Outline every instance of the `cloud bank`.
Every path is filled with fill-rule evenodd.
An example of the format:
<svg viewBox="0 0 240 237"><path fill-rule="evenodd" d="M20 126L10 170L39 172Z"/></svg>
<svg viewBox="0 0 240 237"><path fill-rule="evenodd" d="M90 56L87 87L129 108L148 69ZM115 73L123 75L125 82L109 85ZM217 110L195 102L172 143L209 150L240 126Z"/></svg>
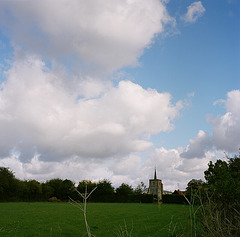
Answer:
<svg viewBox="0 0 240 237"><path fill-rule="evenodd" d="M180 110L183 106L180 101L175 105L171 103L171 95L167 93L159 93L155 90L151 89L145 90L140 86L129 81L120 81L117 87L111 86L100 96L93 99L79 98L69 93L64 87L60 87L55 84L56 76L52 71L48 71L43 62L37 58L31 57L27 59L16 63L6 74L7 80L2 86L0 93L0 105L1 149L1 156L6 155L11 151L22 153L20 156L23 161L28 161L37 154L41 154L40 159L49 160L62 160L73 156L88 157L106 157L144 150L153 144L147 139L153 134L173 129L172 121L178 116Z"/></svg>

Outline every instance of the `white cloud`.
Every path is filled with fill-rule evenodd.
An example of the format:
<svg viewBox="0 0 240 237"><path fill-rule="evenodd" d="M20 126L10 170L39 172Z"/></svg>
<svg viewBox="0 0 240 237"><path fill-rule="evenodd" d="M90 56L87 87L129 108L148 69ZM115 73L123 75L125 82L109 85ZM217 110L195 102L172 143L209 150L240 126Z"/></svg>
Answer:
<svg viewBox="0 0 240 237"><path fill-rule="evenodd" d="M221 103L225 105L226 111L225 115L220 116L220 115L216 118L207 117L207 121L212 124L212 135L210 135L204 131L200 130L195 138L190 140L189 144L181 155L181 157L186 158L202 158L206 157L206 152L216 150L222 150L226 152L238 154L237 153L240 146L240 126L239 128L240 120L240 111L239 107L240 101L240 90L234 90L227 93L227 99L225 100L222 99L215 102L214 101L214 105Z"/></svg>
<svg viewBox="0 0 240 237"><path fill-rule="evenodd" d="M224 104L226 109L226 113L225 114L214 119L210 118L208 118L208 122L212 123L213 129L213 142L216 148L224 150L228 152L237 152L240 147L240 111L239 107L240 103L240 90L234 90L229 92L228 91L227 98L225 101L222 100Z"/></svg>
<svg viewBox="0 0 240 237"><path fill-rule="evenodd" d="M181 189L185 188L188 181L193 178L201 178L209 160L216 158L213 148L234 151L240 147L239 127L240 113L239 107L240 101L239 91L232 91L228 93L227 101L223 101L226 108L226 114L209 120L213 126L213 136L200 130L197 136L190 140L188 147L174 149L154 148L150 139L151 135L174 129L173 121L178 115L183 106L181 102L172 105L170 93L160 93L152 89L143 89L140 85L127 81L120 81L116 87L110 82L99 78L125 66L136 65L144 49L150 47L156 35L163 32L165 23L174 22L165 9L166 1L152 0L118 0L114 1L108 0L103 2L90 0L56 1L26 1L0 1L0 25L11 39L15 49L16 56L13 65L6 73L6 81L0 87L0 166L10 166L19 178L36 179L41 181L57 177L75 180L87 179L96 180L107 177L117 186L124 181L135 186L142 181L146 183L152 176L156 164L158 171L158 177L163 180L164 189L175 190L179 182ZM205 10L200 1L191 4L184 18L186 22L194 22L204 14ZM144 153L148 157L145 161L139 153L146 150L153 147L153 153ZM51 66L47 67L40 58L51 60ZM30 57L27 55L39 55ZM188 96L194 96L194 92Z"/></svg>
<svg viewBox="0 0 240 237"><path fill-rule="evenodd" d="M198 18L202 16L204 14L205 10L205 9L202 4L201 1L196 1L198 2L194 2L189 6L186 8L188 9L186 14L185 14L183 18L185 22L192 23L196 22Z"/></svg>
<svg viewBox="0 0 240 237"><path fill-rule="evenodd" d="M154 0L114 0L97 1L91 0L74 0L70 1L62 0L54 0L50 1L46 0L38 1L25 0L23 1L0 1L0 24L13 41L15 45L20 46L28 53L38 53L47 58L67 61L71 61L71 68L76 62L78 67L89 72L98 69L98 73L103 72L111 72L124 66L136 65L139 57L142 53L144 48L149 47L153 41L155 36L163 31L164 24L173 21L167 12L164 1Z"/></svg>
<svg viewBox="0 0 240 237"><path fill-rule="evenodd" d="M211 139L207 133L201 130L200 130L197 135L196 138L190 140L189 143L190 143L187 147L183 153L181 153L181 157L186 158L201 158L205 157L205 152L212 148L212 143Z"/></svg>
<svg viewBox="0 0 240 237"><path fill-rule="evenodd" d="M34 56L21 61L17 61L13 66L6 74L7 79L0 93L0 104L1 152L2 156L6 156L12 149L21 152L21 159L25 161L29 160L37 153L41 154L40 159L49 160L59 160L68 158L76 155L83 157L107 157L137 151L142 151L152 146L152 143L146 138L154 134L173 129L172 121L177 117L179 112L182 107L182 103L178 102L175 106L171 102L171 95L167 93L159 93L155 90L150 89L146 90L140 86L129 81L120 81L118 87L108 86L98 97L89 99L85 98L79 99L75 93L71 94L61 83L56 84L56 77L60 77L47 69L42 61ZM89 87L86 87L84 93L87 93ZM99 87L99 80L95 87ZM94 85L94 81L89 81Z"/></svg>
<svg viewBox="0 0 240 237"><path fill-rule="evenodd" d="M22 101L35 101L34 105L44 105L47 111L50 111L49 115L54 114L50 102L61 91L53 89L49 81L50 75L42 70L43 65L39 62L34 70L34 62L28 71L20 64L20 70L13 69L8 75L11 79L1 92L9 95L1 94L1 100L11 105L10 94L10 84L14 83L16 79L13 75L14 70L16 75L21 75L21 70L25 70L32 78L38 78L32 71L45 75L44 89L46 98L52 98L46 103L35 98L41 98L38 93L32 97L21 93L13 100L16 104L15 109L19 108L23 112L21 117L16 111L7 115L6 110L0 115L5 115L5 120L1 120L1 131L8 136L1 135L1 145L6 141L17 141L12 138L21 137L22 146L28 133L32 143L28 142L29 146L21 147L26 153L37 142L35 149L45 153L45 161L38 156L29 155L29 160L22 161L13 153L12 157L2 156L0 166L10 167L20 179L36 179L42 181L53 178L67 178L77 182L83 179L97 180L106 178L112 181L116 188L123 182L129 183L135 187L142 181L148 185L148 180L153 177L154 168L157 167L158 178L162 179L165 190L184 189L191 179L204 179L204 172L207 168L210 160L215 162L217 158L223 158L223 152L218 153L216 149L228 151L235 141L220 135L221 141L215 141L215 136L226 130L234 132L231 137L238 136L238 124L231 121L239 121L239 112L237 108L239 101L239 91L232 91L227 94L227 98L224 102L226 109L226 114L213 120L213 137L200 130L196 137L192 139L187 147L174 149L156 148L150 153L146 150L144 159L141 153L132 153L132 151L140 150L151 144L140 135L145 132L152 134L154 130L150 125L155 126L151 115L157 116L160 123L155 129L171 129L164 121L159 120L164 110L157 112L160 101L152 96L161 97L170 102L166 95L150 90L145 90L138 85L128 81L120 82L119 87L111 87L98 99L81 100L81 116L79 116L78 104L74 98L67 97L68 93L63 92L58 98L64 99L57 104L63 115L70 113L75 115L71 119L61 120L62 116L58 117L49 125L47 119L38 112L44 110L35 109L35 118L41 117L42 126L40 130L37 121L32 120L32 114L23 109ZM146 118L147 123L140 119L141 123L130 123L132 115ZM10 114L18 120L17 124L11 122L11 126L4 121L11 118ZM60 149L69 157L64 160L58 160ZM128 141L131 140L143 143L143 147L137 148ZM224 124L222 123L228 113L232 114L231 120ZM65 144L61 142L61 137L65 135L69 136L69 140L65 140ZM80 130L78 125L84 122L87 126ZM33 86L24 92L32 92L37 89ZM63 108L67 100L71 109ZM160 108L168 111L167 103ZM31 84L23 80L25 86ZM170 109L177 111L177 106ZM88 155L88 159L84 158L83 154ZM31 123L36 125L28 128ZM98 158L92 158L92 153ZM234 128L227 128L234 124ZM39 130L39 134L32 133ZM126 138L129 144L124 143ZM92 110L94 104L96 111ZM55 130L60 133L55 135ZM74 123L75 119L79 123ZM21 126L21 130L16 129ZM2 102L1 109L4 107ZM96 120L92 119L99 116ZM48 142L51 137L52 141Z"/></svg>
<svg viewBox="0 0 240 237"><path fill-rule="evenodd" d="M167 93L160 93L152 89L144 89L137 84L127 81L120 81L116 87L109 81L104 80L110 73L125 66L133 66L138 64L138 60L144 49L150 47L157 35L163 32L165 23L174 23L174 19L169 16L165 7L166 1L152 0L119 0L115 1L107 0L103 2L90 0L56 1L36 1L25 0L24 2L14 1L0 1L0 26L11 40L15 53L13 65L6 73L6 81L1 85L0 96L0 165L9 166L16 174L19 179L36 179L40 181L53 178L67 178L77 181L83 179L97 180L103 178L111 179L115 186L125 182L136 185L142 180L148 182L149 174L153 172L153 164L145 166L140 156L134 154L143 151L153 146L150 140L151 135L174 129L173 121L178 115L183 106L181 102L171 104L171 95ZM49 63L48 68L42 59Z"/></svg>

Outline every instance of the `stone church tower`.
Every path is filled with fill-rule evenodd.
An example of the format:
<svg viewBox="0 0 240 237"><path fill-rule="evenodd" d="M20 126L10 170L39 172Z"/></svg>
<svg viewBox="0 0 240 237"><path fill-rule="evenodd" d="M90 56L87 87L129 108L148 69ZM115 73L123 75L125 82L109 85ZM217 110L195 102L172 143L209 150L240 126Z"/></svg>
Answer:
<svg viewBox="0 0 240 237"><path fill-rule="evenodd" d="M150 179L149 181L149 185L148 194L152 194L157 196L157 200L159 203L162 199L163 189L163 185L161 180L159 179L157 179L156 169L155 167L154 179Z"/></svg>

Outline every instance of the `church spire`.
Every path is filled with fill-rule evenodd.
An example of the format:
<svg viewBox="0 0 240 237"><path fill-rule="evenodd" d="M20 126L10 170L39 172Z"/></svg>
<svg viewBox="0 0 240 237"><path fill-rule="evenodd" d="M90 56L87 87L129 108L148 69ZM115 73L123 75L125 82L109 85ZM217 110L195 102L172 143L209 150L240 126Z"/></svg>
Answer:
<svg viewBox="0 0 240 237"><path fill-rule="evenodd" d="M156 166L155 168L154 179L157 179Z"/></svg>

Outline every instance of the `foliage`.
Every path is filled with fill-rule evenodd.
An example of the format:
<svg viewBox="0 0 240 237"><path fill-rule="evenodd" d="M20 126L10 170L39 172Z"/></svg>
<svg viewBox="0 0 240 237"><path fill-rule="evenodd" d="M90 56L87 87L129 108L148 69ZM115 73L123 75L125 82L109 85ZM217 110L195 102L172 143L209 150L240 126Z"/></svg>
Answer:
<svg viewBox="0 0 240 237"><path fill-rule="evenodd" d="M41 184L38 181L34 180L30 180L28 181L23 181L23 184L24 182L26 188L25 191L25 196L27 199L27 201L39 201L41 200L42 190Z"/></svg>
<svg viewBox="0 0 240 237"><path fill-rule="evenodd" d="M71 194L72 190L73 186L74 188L74 183L68 179L62 180L58 178L56 179L52 179L46 182L46 185L50 187L49 190L52 190L52 192L50 192L51 196L53 196L63 201L67 201L70 194Z"/></svg>
<svg viewBox="0 0 240 237"><path fill-rule="evenodd" d="M77 187L77 190L82 193L83 193L85 192L85 188L87 184L88 190L89 192L93 190L97 185L98 184L89 180L83 180L81 181L80 181Z"/></svg>
<svg viewBox="0 0 240 237"><path fill-rule="evenodd" d="M168 194L166 195L162 195L162 202L166 204L168 203L169 204L187 204L187 202L184 196L183 195L175 194Z"/></svg>
<svg viewBox="0 0 240 237"><path fill-rule="evenodd" d="M205 181L204 183L201 179L193 179L188 182L186 190L186 195L189 201L195 205L200 205L200 199L198 198L201 198L201 201L204 201L205 197L206 187Z"/></svg>
<svg viewBox="0 0 240 237"><path fill-rule="evenodd" d="M193 179L188 182L186 190L187 190L187 194L192 195L193 195L199 191L197 190L199 190L204 186L204 182L200 179Z"/></svg>
<svg viewBox="0 0 240 237"><path fill-rule="evenodd" d="M215 164L210 161L208 169L204 172L206 181L208 188L209 193L211 194L213 199L220 204L226 206L233 205L239 209L240 186L240 157L235 156L234 158L228 158L227 161L217 160Z"/></svg>
<svg viewBox="0 0 240 237"><path fill-rule="evenodd" d="M132 194L133 192L133 190L132 186L129 185L125 183L122 183L116 190L116 194L120 196L129 195L127 194Z"/></svg>
<svg viewBox="0 0 240 237"><path fill-rule="evenodd" d="M234 158L227 157L227 161L217 160L214 164L210 161L208 169L204 172L208 190L207 193L208 198L206 200L203 204L205 209L203 217L205 227L212 231L208 226L213 226L216 228L209 227L221 234L211 236L237 236L240 231L240 169L240 156L234 156Z"/></svg>
<svg viewBox="0 0 240 237"><path fill-rule="evenodd" d="M38 181L34 180L24 180L24 181L16 179L13 172L8 169L9 168L0 167L0 201L25 201L29 202L34 201L47 201L52 200L51 198L55 197L59 201L68 201L70 197L75 200L82 201L77 194L74 190L74 183L70 180L67 179L63 180L59 178L49 180L43 183L39 183ZM88 188L88 192L91 192L96 186L98 187L95 191L89 198L88 202L136 202L151 203L153 199L151 195L145 194L144 191L146 187L142 181L134 191L132 187L124 183L119 187L115 190L110 180L104 179L96 183L88 180L83 180L78 183L77 190L84 194L86 183Z"/></svg>
<svg viewBox="0 0 240 237"><path fill-rule="evenodd" d="M115 191L114 193L114 188L109 180L103 179L105 180L100 180L97 184L97 188L93 194L92 195L92 199L93 201L102 202L111 202L113 201L115 196L114 197Z"/></svg>
<svg viewBox="0 0 240 237"><path fill-rule="evenodd" d="M141 182L141 183L137 185L136 189L133 191L137 194L143 194L147 192L147 188L145 184L143 183L145 182Z"/></svg>
<svg viewBox="0 0 240 237"><path fill-rule="evenodd" d="M116 201L119 202L131 202L130 198L129 196L134 194L134 192L132 186L129 185L125 183L122 183L116 190Z"/></svg>
<svg viewBox="0 0 240 237"><path fill-rule="evenodd" d="M203 236L216 237L238 237L240 232L240 214L235 208L231 208L229 209L225 207L224 207L217 202L211 199L211 197L207 197L207 199L202 204L199 209L201 215L201 219L200 220L203 228L204 234Z"/></svg>
<svg viewBox="0 0 240 237"><path fill-rule="evenodd" d="M153 201L154 199L152 194L138 194L132 193L134 194L130 194L126 196L122 196L124 197L122 199L118 199L117 198L118 202L122 202L139 203L153 203Z"/></svg>
<svg viewBox="0 0 240 237"><path fill-rule="evenodd" d="M0 186L0 201L14 201L16 200L17 190L18 181L15 177L12 171L11 172L8 168L2 167L0 167L0 181L1 179Z"/></svg>

